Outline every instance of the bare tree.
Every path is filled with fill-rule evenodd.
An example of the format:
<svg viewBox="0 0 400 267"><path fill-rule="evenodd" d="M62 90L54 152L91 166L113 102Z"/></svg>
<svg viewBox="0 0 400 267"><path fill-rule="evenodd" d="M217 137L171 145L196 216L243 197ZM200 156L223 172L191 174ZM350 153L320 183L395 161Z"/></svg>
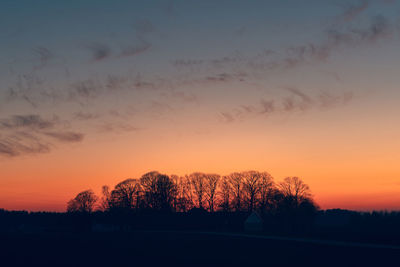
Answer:
<svg viewBox="0 0 400 267"><path fill-rule="evenodd" d="M114 191L113 189L110 195L110 200L109 204L110 208L114 208L133 209L138 203L138 194L140 191L140 185L138 180L130 178L123 181L116 185Z"/></svg>
<svg viewBox="0 0 400 267"><path fill-rule="evenodd" d="M259 198L259 208L263 213L267 208L271 208L271 202L273 198L276 189L274 183L273 178L270 174L266 172L262 172L261 175L260 185Z"/></svg>
<svg viewBox="0 0 400 267"><path fill-rule="evenodd" d="M176 198L177 193L177 189L175 183L166 175L161 174L157 177L156 184L156 189L154 192L150 192L154 195L152 199L155 199L155 205L151 208L164 211L171 211L173 204L173 202Z"/></svg>
<svg viewBox="0 0 400 267"><path fill-rule="evenodd" d="M252 212L256 201L257 200L256 198L261 189L261 184L262 176L260 172L254 171L247 171L242 173L243 177L243 190L245 194L247 202L248 210L250 212Z"/></svg>
<svg viewBox="0 0 400 267"><path fill-rule="evenodd" d="M242 203L243 183L243 174L238 172L235 172L228 175L229 185L230 183L231 190L233 197L233 204L235 208L236 211L240 211L242 207Z"/></svg>
<svg viewBox="0 0 400 267"><path fill-rule="evenodd" d="M299 205L302 200L306 199L311 198L311 194L309 186L303 182L300 178L296 177L286 177L283 181L279 183L279 188L283 195L287 198L289 198L293 200L296 206Z"/></svg>
<svg viewBox="0 0 400 267"><path fill-rule="evenodd" d="M199 208L203 208L203 203L206 190L206 176L204 173L196 172L189 175L189 177L190 183L192 187L195 199Z"/></svg>
<svg viewBox="0 0 400 267"><path fill-rule="evenodd" d="M106 211L110 209L110 203L111 195L110 191L109 186L105 185L103 186L102 187L102 196L99 205L99 209L103 211Z"/></svg>
<svg viewBox="0 0 400 267"><path fill-rule="evenodd" d="M231 187L229 182L229 178L227 176L223 176L222 180L221 180L219 193L220 197L220 206L224 212L226 212L230 211L231 192Z"/></svg>
<svg viewBox="0 0 400 267"><path fill-rule="evenodd" d="M174 211L178 211L178 206L179 201L178 200L180 196L180 186L179 182L180 177L177 175L174 174L170 175L170 177L171 181L174 183L176 190L176 195L174 199L173 200L173 207Z"/></svg>
<svg viewBox="0 0 400 267"><path fill-rule="evenodd" d="M176 202L175 207L177 211L185 212L190 209L193 205L192 198L190 182L187 176L182 176L172 175L171 177L175 182L177 190L177 194L175 202Z"/></svg>
<svg viewBox="0 0 400 267"><path fill-rule="evenodd" d="M177 187L173 180L168 176L154 171L143 175L140 181L142 186L143 192L145 198L146 206L149 208L157 210L169 211L172 209L175 198L176 200L177 191Z"/></svg>
<svg viewBox="0 0 400 267"><path fill-rule="evenodd" d="M70 212L78 212L91 213L97 200L97 197L92 190L87 190L77 194L77 195L74 199L70 200L67 204L67 211Z"/></svg>
<svg viewBox="0 0 400 267"><path fill-rule="evenodd" d="M217 187L220 177L220 175L216 174L206 174L205 177L205 196L206 194L209 210L210 212L214 212L214 208L216 193Z"/></svg>
<svg viewBox="0 0 400 267"><path fill-rule="evenodd" d="M157 179L160 174L160 173L156 171L152 171L145 174L140 178L140 183L142 191L143 190L144 203L149 209L157 204L155 204L156 200L154 199L154 195L150 192L155 192L156 190L156 183Z"/></svg>
<svg viewBox="0 0 400 267"><path fill-rule="evenodd" d="M145 173L140 179L140 183L144 191L150 191L155 189L155 182L160 173L156 171L150 171L152 172Z"/></svg>

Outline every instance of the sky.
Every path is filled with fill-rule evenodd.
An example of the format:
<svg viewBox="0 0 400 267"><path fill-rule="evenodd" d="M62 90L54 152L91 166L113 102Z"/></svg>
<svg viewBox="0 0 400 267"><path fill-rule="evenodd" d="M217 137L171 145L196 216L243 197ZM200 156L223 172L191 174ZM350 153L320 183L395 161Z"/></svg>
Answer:
<svg viewBox="0 0 400 267"><path fill-rule="evenodd" d="M139 177L148 171L157 170L163 173L182 175L197 171L226 175L234 171L253 170L269 172L277 182L288 176L298 176L307 183L321 208L342 208L358 210L400 210L400 89L400 1L392 0L309 0L305 1L273 0L264 1L210 0L111 1L101 0L1 0L0 9L0 208L12 209L62 211L66 209L66 202L79 192L90 188L99 193L102 185L113 186L126 178Z"/></svg>

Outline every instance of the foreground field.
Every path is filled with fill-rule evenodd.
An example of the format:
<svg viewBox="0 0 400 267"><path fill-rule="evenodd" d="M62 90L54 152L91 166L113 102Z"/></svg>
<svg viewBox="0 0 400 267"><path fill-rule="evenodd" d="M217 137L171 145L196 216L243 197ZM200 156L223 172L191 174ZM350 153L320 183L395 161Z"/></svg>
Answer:
<svg viewBox="0 0 400 267"><path fill-rule="evenodd" d="M132 233L60 234L4 234L0 236L0 244L1 266L179 266L247 266L251 265L270 266L399 266L400 249L396 247L362 246L355 244L348 245L341 243L318 242L303 240L284 240L252 237L245 235L185 232L136 232Z"/></svg>

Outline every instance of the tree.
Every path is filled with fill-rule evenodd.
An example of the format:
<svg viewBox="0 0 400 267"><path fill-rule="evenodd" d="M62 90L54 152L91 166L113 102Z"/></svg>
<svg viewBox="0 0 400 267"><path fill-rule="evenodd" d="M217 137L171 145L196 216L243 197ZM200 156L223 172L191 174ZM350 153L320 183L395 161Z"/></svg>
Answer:
<svg viewBox="0 0 400 267"><path fill-rule="evenodd" d="M153 199L155 199L155 204L153 207L153 209L164 211L171 211L173 202L176 197L177 193L177 189L176 186L172 180L166 175L161 174L157 177L155 191L150 193L154 195Z"/></svg>
<svg viewBox="0 0 400 267"><path fill-rule="evenodd" d="M247 171L242 173L243 179L243 190L246 196L247 200L248 212L252 212L256 201L256 197L262 187L260 186L262 174L256 171Z"/></svg>
<svg viewBox="0 0 400 267"><path fill-rule="evenodd" d="M74 212L91 213L97 200L97 197L92 190L87 190L77 194L77 195L74 199L70 200L67 204L67 211L70 212Z"/></svg>
<svg viewBox="0 0 400 267"><path fill-rule="evenodd" d="M209 210L210 212L214 212L214 206L216 193L217 187L220 177L220 175L216 174L206 174L205 177L205 196L206 194Z"/></svg>
<svg viewBox="0 0 400 267"><path fill-rule="evenodd" d="M154 190L155 190L155 182L160 173L156 171L150 171L152 172L145 173L140 179L140 184L143 190L143 191L148 192Z"/></svg>
<svg viewBox="0 0 400 267"><path fill-rule="evenodd" d="M229 182L231 189L231 190L233 197L233 204L235 208L236 211L240 211L242 207L242 199L243 181L243 177L242 173L235 172L228 175L228 178Z"/></svg>
<svg viewBox="0 0 400 267"><path fill-rule="evenodd" d="M259 196L259 201L258 205L261 212L263 212L268 208L272 208L272 201L276 190L277 190L274 185L273 178L270 174L266 172L262 172L261 175L260 185Z"/></svg>
<svg viewBox="0 0 400 267"><path fill-rule="evenodd" d="M275 213L279 211L284 202L285 197L277 187L273 186L273 187L269 189L264 209L261 209L261 205L260 207L261 211L264 211L266 209L271 212L273 212Z"/></svg>
<svg viewBox="0 0 400 267"><path fill-rule="evenodd" d="M220 188L219 195L221 196L220 199L220 206L224 212L226 212L230 211L231 192L231 187L229 183L229 179L227 176L223 176L223 177L220 184Z"/></svg>
<svg viewBox="0 0 400 267"><path fill-rule="evenodd" d="M154 193L156 190L156 186L157 178L160 174L159 172L155 171L150 171L152 172L145 173L140 179L140 184L142 191L143 199L143 203L144 207L150 209L156 206L156 201Z"/></svg>
<svg viewBox="0 0 400 267"><path fill-rule="evenodd" d="M110 208L127 209L127 210L132 209L138 205L140 189L140 185L138 180L130 178L121 182L115 186L110 195L110 200L109 204Z"/></svg>
<svg viewBox="0 0 400 267"><path fill-rule="evenodd" d="M176 189L176 195L174 199L173 200L173 207L174 211L178 211L179 200L178 202L178 200L180 196L180 186L179 181L180 183L180 177L177 175L174 174L170 175L170 178L174 184Z"/></svg>
<svg viewBox="0 0 400 267"><path fill-rule="evenodd" d="M106 211L110 209L110 203L111 195L110 191L109 186L105 185L103 186L102 187L102 195L99 206L99 209L103 211Z"/></svg>
<svg viewBox="0 0 400 267"><path fill-rule="evenodd" d="M172 175L171 177L176 185L177 193L175 200L175 207L176 211L186 212L187 211L193 206L191 190L190 182L187 176L180 177L176 175Z"/></svg>
<svg viewBox="0 0 400 267"><path fill-rule="evenodd" d="M171 210L175 199L177 195L177 189L176 185L172 179L168 176L157 172L150 172L144 175L143 175L140 181L143 189L144 198L146 207L157 210L167 211Z"/></svg>
<svg viewBox="0 0 400 267"><path fill-rule="evenodd" d="M203 203L204 197L206 190L206 176L204 173L196 172L189 175L189 177L190 183L193 190L194 196L198 205L198 208L203 208Z"/></svg>
<svg viewBox="0 0 400 267"><path fill-rule="evenodd" d="M300 178L296 177L286 177L283 181L279 183L279 188L283 195L289 200L293 201L295 206L297 207L303 200L311 198L311 194L309 186L303 182Z"/></svg>

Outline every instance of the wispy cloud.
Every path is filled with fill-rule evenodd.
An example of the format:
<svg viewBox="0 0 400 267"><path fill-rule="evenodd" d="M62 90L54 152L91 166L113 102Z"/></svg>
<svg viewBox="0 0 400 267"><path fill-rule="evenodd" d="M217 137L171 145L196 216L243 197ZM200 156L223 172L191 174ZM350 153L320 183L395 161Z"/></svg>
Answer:
<svg viewBox="0 0 400 267"><path fill-rule="evenodd" d="M353 94L349 92L338 93L334 94L326 91L322 91L312 96L294 87L282 88L287 91L288 95L278 98L270 99L260 98L257 104L243 104L229 111L220 112L220 120L226 123L230 123L254 117L258 117L262 116L267 118L272 115L277 114L288 114L296 112L304 112L311 109L325 109L347 104L353 98Z"/></svg>
<svg viewBox="0 0 400 267"><path fill-rule="evenodd" d="M142 39L147 35L156 31L156 29L152 22L150 20L144 19L139 19L141 20L137 20L133 25L134 31L135 29L136 34L139 39Z"/></svg>
<svg viewBox="0 0 400 267"><path fill-rule="evenodd" d="M92 59L94 61L100 61L105 59L111 55L111 49L108 45L100 43L94 43L86 47L90 50Z"/></svg>
<svg viewBox="0 0 400 267"><path fill-rule="evenodd" d="M6 91L5 96L6 101L19 100L26 102L30 106L36 108L38 105L38 98L39 93L44 91L43 87L44 81L37 76L33 74L24 74L22 75L17 75L15 83L8 87Z"/></svg>
<svg viewBox="0 0 400 267"><path fill-rule="evenodd" d="M33 48L33 51L38 57L40 63L38 64L40 65L35 66L35 69L37 69L45 67L47 64L47 63L53 56L52 52L47 48L42 46L41 46Z"/></svg>
<svg viewBox="0 0 400 267"><path fill-rule="evenodd" d="M254 52L245 51L229 53L225 56L210 58L177 59L169 62L176 68L174 74L166 76L155 74L144 75L136 69L134 73L113 74L73 81L69 76L66 84L55 90L35 73L18 76L14 84L7 89L6 96L6 101L18 99L25 102L36 110L50 99L57 103L72 101L78 102L83 106L103 95L125 93L123 96L132 96L141 91L147 95L150 90L156 91L158 95L169 98L147 103L153 112L159 114L175 110L175 106L165 101L174 101L178 100L183 103L194 103L198 102L197 95L185 89L191 87L196 88L207 88L215 85L226 84L227 89L231 83L243 83L260 77L262 79L275 71L283 71L307 64L326 62L341 48L352 48L364 45L369 45L391 37L395 34L395 25L387 18L383 16L371 17L367 24L363 26L351 23L357 17L363 15L369 6L370 1L360 1L357 5L348 6L340 17L344 23L334 23L322 34L322 38L318 41L312 40L307 43L290 45L281 49L273 50L267 48ZM220 115L224 121L230 122L250 116L267 115L297 111L305 111L312 108L326 108L349 102L352 97L351 93L337 94L326 92L311 95L294 87L284 89L288 93L284 97L267 99L261 98L253 103L245 103L229 111L223 111ZM122 46L121 50L102 43L94 43L86 47L90 53L90 57L95 61L102 61L109 58L117 59L121 56L134 56L148 51L152 46L148 39L157 31L154 25L148 20L139 20L133 26L137 40L137 44ZM54 142L77 142L82 140L83 134L66 131L52 131L58 127L57 121L49 128L38 128L41 117L31 118L25 117L26 125L31 121L32 126L14 126L19 124L18 119L10 118L0 121L1 127L12 127L6 129L13 131L35 127L35 131L40 132L40 138ZM104 123L98 127L105 131L128 131L137 129L125 121L120 123ZM52 52L44 46L33 49L40 62L39 66L45 66L52 56ZM82 121L99 119L99 114L83 112L74 112L71 118ZM121 117L122 112L117 110L113 115ZM7 140L15 140L8 136Z"/></svg>
<svg viewBox="0 0 400 267"><path fill-rule="evenodd" d="M1 131L0 138L0 156L8 156L13 157L28 154L35 154L48 152L55 147L57 142L68 143L83 141L84 134L67 130L69 124L67 122L60 120L57 116L47 119L42 118L40 115L34 114L28 114L26 115L14 115L7 118L0 119L0 127Z"/></svg>
<svg viewBox="0 0 400 267"><path fill-rule="evenodd" d="M30 115L15 115L5 119L0 119L0 129L5 130L16 130L27 129L35 131L40 130L44 130L49 129L54 127L58 121L57 117L47 120L45 120L38 115L32 114L28 114Z"/></svg>
<svg viewBox="0 0 400 267"><path fill-rule="evenodd" d="M221 112L220 114L222 117L222 121L228 123L234 122L235 120L235 115L230 113L231 112Z"/></svg>
<svg viewBox="0 0 400 267"><path fill-rule="evenodd" d="M53 138L57 140L57 141L66 142L79 142L83 140L84 136L84 134L75 132L45 132L44 134Z"/></svg>
<svg viewBox="0 0 400 267"><path fill-rule="evenodd" d="M261 99L260 102L260 108L258 112L261 114L269 114L275 112L276 108L275 106L275 102L273 100L269 100ZM248 108L244 108L245 111L249 113L251 113L255 111L255 110L256 109L247 107Z"/></svg>
<svg viewBox="0 0 400 267"><path fill-rule="evenodd" d="M352 4L346 6L345 10L342 14L338 16L338 21L341 22L345 22L347 23L352 21L353 20L362 13L369 7L369 1L367 0L361 0L363 1L359 1L356 5Z"/></svg>
<svg viewBox="0 0 400 267"><path fill-rule="evenodd" d="M141 130L141 128L135 126L125 122L118 122L112 121L114 122L108 121L104 122L103 122L97 125L97 129L101 132L106 133L112 132L113 133L120 133L131 132Z"/></svg>
<svg viewBox="0 0 400 267"><path fill-rule="evenodd" d="M141 43L137 45L133 45L125 46L122 50L119 56L121 57L125 57L134 56L141 54L145 52L151 48L151 44L147 42L143 41Z"/></svg>
<svg viewBox="0 0 400 267"><path fill-rule="evenodd" d="M35 73L17 76L15 82L8 87L5 100L20 100L37 109L41 104L56 103L70 101L74 101L84 105L102 95L131 91L135 90L140 91L156 90L166 92L166 96L171 92L181 91L187 87L194 87L209 86L214 84L252 82L256 79L265 79L266 75L295 68L302 65L327 62L339 48L351 48L375 43L381 40L390 38L397 32L394 24L384 16L374 16L365 26L355 26L351 23L344 26L331 25L323 34L321 41L313 41L309 43L297 45L292 45L276 51L266 48L254 53L246 53L234 52L224 56L208 59L178 59L171 62L176 68L177 72L173 75L164 76L160 75L143 75L138 71L117 75L106 75L99 77L90 77L79 81L71 81L70 77L66 78L67 82L64 88L56 89ZM128 46L121 51L120 55L128 56L142 53L150 48L150 44L145 39L156 30L153 24L147 20L142 20L134 23L134 29L138 39L143 44ZM111 48L107 45L96 43L90 47L94 60L102 60L110 56ZM37 49L44 63L48 58L50 52L45 47ZM352 7L348 13L353 15L363 9L366 4L362 1L360 5ZM177 98L181 97L186 100L191 100L186 96L176 94ZM291 107L291 100L287 100L287 106Z"/></svg>
<svg viewBox="0 0 400 267"><path fill-rule="evenodd" d="M51 144L44 142L38 138L34 136L27 133L17 133L17 134L6 136L0 134L0 156L13 157L28 154L32 154L45 153L51 151Z"/></svg>
<svg viewBox="0 0 400 267"><path fill-rule="evenodd" d="M177 68L182 69L189 68L200 65L204 64L205 62L204 60L188 59L177 59L172 61L171 60L171 64Z"/></svg>
<svg viewBox="0 0 400 267"><path fill-rule="evenodd" d="M168 112L170 112L174 110L174 109L172 106L167 103L159 101L152 101L150 105L150 110L153 114L158 115L162 115Z"/></svg>
<svg viewBox="0 0 400 267"><path fill-rule="evenodd" d="M197 97L194 93L190 92L177 91L173 91L172 93L171 91L171 96L175 98L179 99L185 102L191 103L194 102L198 102L198 98Z"/></svg>
<svg viewBox="0 0 400 267"><path fill-rule="evenodd" d="M152 23L151 21L144 19L136 21L133 25L133 29L134 28L137 41L136 40L137 44L124 45L122 48L120 53L119 53L118 57L126 57L135 56L143 53L148 51L151 48L152 44L147 40L147 36L152 33L156 31L156 29Z"/></svg>
<svg viewBox="0 0 400 267"><path fill-rule="evenodd" d="M171 17L175 17L176 15L176 9L175 5L174 0L168 0L165 5L164 9L167 15Z"/></svg>
<svg viewBox="0 0 400 267"><path fill-rule="evenodd" d="M77 120L81 120L84 121L97 119L101 116L98 114L89 112L85 112L79 111L80 112L76 112L73 114L73 118Z"/></svg>
<svg viewBox="0 0 400 267"><path fill-rule="evenodd" d="M69 98L73 100L78 100L76 101L81 102L82 100L86 102L91 99L95 98L100 94L102 93L103 84L100 82L94 79L89 79L87 80L81 81L73 83L70 87L69 96Z"/></svg>
<svg viewBox="0 0 400 267"><path fill-rule="evenodd" d="M327 62L334 52L343 47L350 48L373 44L381 40L390 38L395 34L396 25L383 15L378 15L370 18L366 25L362 26L355 26L350 23L338 26L335 22L323 32L323 38L319 41L313 41L303 44L295 44L275 51L267 48L262 51L245 56L245 55L237 52L229 55L213 59L177 59L170 63L179 70L197 72L202 71L214 73L205 77L205 80L216 82L227 82L232 81L232 75L226 70L233 69L241 69L253 76L257 76L271 72L292 69L307 64ZM350 22L350 19L362 13L368 6L368 1L362 1L359 6L350 6L343 16ZM244 77L238 79L240 82Z"/></svg>
<svg viewBox="0 0 400 267"><path fill-rule="evenodd" d="M385 17L381 15L371 17L370 23L368 27L362 28L349 28L344 31L340 31L336 29L331 29L327 31L328 40L327 41L327 46L333 48L337 46L345 45L352 46L357 46L363 44L368 44L376 42L382 39L391 37L394 32L395 26Z"/></svg>
<svg viewBox="0 0 400 267"><path fill-rule="evenodd" d="M205 77L205 81L212 82L226 82L235 80L238 81L244 81L245 76L246 78L246 73L242 72L238 73L223 73L217 74L213 76L209 76Z"/></svg>

